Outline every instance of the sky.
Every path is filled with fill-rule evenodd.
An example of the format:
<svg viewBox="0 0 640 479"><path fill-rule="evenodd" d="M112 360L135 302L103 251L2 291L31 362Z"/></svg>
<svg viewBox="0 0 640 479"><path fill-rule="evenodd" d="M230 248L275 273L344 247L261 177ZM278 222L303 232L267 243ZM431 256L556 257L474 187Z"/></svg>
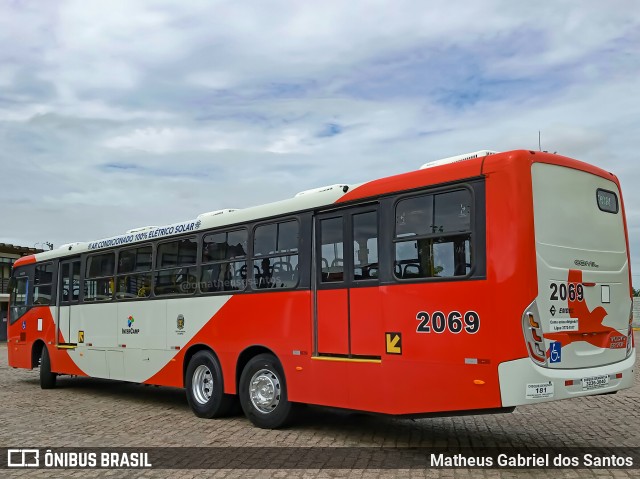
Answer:
<svg viewBox="0 0 640 479"><path fill-rule="evenodd" d="M308 2L294 1L39 1L3 0L0 9L0 242L39 247L114 236L134 227L169 224L194 218L200 213L225 208L242 208L288 198L303 190L329 184L354 183L416 169L425 162L476 150L538 149L538 134L541 130L542 149L583 160L615 173L621 180L628 221L635 286L640 288L640 167L636 158L640 128L640 17L635 0L605 2L601 0L521 2L506 0L460 1L366 0Z"/></svg>

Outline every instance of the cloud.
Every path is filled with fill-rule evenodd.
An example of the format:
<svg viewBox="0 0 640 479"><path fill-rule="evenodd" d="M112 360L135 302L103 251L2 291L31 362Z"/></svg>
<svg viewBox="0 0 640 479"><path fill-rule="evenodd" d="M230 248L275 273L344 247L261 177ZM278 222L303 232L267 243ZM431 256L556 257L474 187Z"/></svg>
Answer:
<svg viewBox="0 0 640 479"><path fill-rule="evenodd" d="M640 126L640 102L635 81L640 72L636 49L640 41L640 19L631 14L636 4L628 0L607 4L596 1L525 4L503 0L467 3L400 1L259 2L195 1L184 4L172 1L92 1L30 2L6 2L0 6L0 61L0 167L4 178L13 178L0 192L2 224L11 226L0 240L28 244L47 240L58 244L107 236L144 224L164 224L191 218L204 211L257 204L293 196L296 192L324 184L353 183L413 169L428 161L478 149L537 148L540 129L543 148L593 163L620 176L627 206L634 272L640 285L640 196L635 134Z"/></svg>

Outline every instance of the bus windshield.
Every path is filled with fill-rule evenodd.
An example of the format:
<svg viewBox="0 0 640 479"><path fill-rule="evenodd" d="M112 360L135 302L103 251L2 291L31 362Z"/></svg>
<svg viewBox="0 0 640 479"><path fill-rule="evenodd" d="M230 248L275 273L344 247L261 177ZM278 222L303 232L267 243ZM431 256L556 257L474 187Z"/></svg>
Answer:
<svg viewBox="0 0 640 479"><path fill-rule="evenodd" d="M10 299L11 311L10 316L12 324L21 316L26 312L28 301L28 280L27 276L22 278L12 278L9 285L10 289Z"/></svg>

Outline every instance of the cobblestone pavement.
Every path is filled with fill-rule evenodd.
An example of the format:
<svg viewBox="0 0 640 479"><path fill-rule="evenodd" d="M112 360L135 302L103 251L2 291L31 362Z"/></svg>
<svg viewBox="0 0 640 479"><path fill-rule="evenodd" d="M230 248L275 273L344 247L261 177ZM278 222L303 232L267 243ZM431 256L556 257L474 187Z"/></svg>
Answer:
<svg viewBox="0 0 640 479"><path fill-rule="evenodd" d="M412 420L374 416L308 407L303 418L290 428L277 431L257 429L241 416L217 420L199 419L190 412L183 390L82 378L59 378L57 389L40 390L37 371L11 369L7 365L6 344L0 344L0 447L168 447L173 446L216 447L251 446L292 447L325 446L330 447L435 446L616 447L640 447L640 379L636 368L636 386L615 395L596 396L522 407L510 414ZM471 477L640 477L640 470L571 470L458 469L344 470L219 469L206 471L200 470L80 470L70 471L24 470L0 471L16 477L160 477L182 478L203 477L324 477L355 477L359 478L396 477L462 478ZM636 345L640 337L636 331Z"/></svg>

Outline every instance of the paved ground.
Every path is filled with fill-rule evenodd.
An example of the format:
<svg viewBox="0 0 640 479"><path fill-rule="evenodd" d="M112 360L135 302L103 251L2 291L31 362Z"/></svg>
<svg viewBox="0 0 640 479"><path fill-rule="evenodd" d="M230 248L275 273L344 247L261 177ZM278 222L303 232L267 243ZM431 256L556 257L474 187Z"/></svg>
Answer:
<svg viewBox="0 0 640 479"><path fill-rule="evenodd" d="M291 447L324 446L330 447L435 446L615 447L619 446L640 447L640 377L632 389L613 395L589 397L519 408L512 414L490 416L405 420L346 413L318 408L308 408L303 419L289 429L278 431L256 429L242 416L219 420L197 419L189 409L182 390L80 378L59 378L57 389L40 390L37 371L15 370L7 367L6 344L1 344L0 351L0 447L80 447L253 446ZM198 470L112 471L107 470L79 471L0 471L0 476L10 472L13 477L171 477L179 478L202 477L436 477L456 478L477 477L639 477L640 470L518 470L426 469L378 470L374 469L290 470L231 469L206 471ZM636 332L636 345L640 339L640 333Z"/></svg>

